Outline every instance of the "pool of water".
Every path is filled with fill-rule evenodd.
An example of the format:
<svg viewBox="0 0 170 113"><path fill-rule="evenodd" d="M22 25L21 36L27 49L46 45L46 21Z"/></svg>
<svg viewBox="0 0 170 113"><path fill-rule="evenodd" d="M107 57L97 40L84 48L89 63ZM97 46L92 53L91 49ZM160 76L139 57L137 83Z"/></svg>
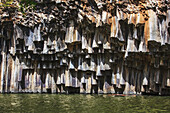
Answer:
<svg viewBox="0 0 170 113"><path fill-rule="evenodd" d="M123 97L112 95L81 95L75 94L77 95L51 94L0 94L0 112L6 113L13 112L25 112L46 113L76 113L122 113L132 113L136 112L147 113L157 113L161 112L170 113L170 96L123 96Z"/></svg>

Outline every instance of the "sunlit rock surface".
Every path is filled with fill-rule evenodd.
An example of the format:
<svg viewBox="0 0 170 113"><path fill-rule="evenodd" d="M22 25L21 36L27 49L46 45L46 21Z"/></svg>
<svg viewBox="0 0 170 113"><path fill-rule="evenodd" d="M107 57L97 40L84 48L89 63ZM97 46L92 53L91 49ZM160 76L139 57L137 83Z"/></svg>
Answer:
<svg viewBox="0 0 170 113"><path fill-rule="evenodd" d="M149 94L170 95L170 0L34 0L37 2L35 6L30 5L21 7L19 0L12 0L14 1L5 5L0 4L0 49L1 53L0 60L1 64L0 79L0 93L41 93L45 92L58 93L113 93L136 94Z"/></svg>

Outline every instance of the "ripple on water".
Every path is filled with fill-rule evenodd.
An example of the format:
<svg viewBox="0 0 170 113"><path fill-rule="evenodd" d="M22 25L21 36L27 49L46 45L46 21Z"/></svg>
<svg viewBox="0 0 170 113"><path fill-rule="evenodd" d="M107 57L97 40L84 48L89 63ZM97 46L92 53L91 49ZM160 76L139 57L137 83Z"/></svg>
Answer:
<svg viewBox="0 0 170 113"><path fill-rule="evenodd" d="M116 112L124 113L124 112L128 113L137 112L146 112L151 113L160 112L169 113L170 111L170 106L169 108L170 102L170 97L150 96L135 96L115 97L111 95L77 95L79 94L73 95L65 95L45 94L8 94L2 95L4 94L0 94L0 106L1 112L53 112L59 112L64 113L62 112L73 113L103 113L108 113L112 112L112 113Z"/></svg>

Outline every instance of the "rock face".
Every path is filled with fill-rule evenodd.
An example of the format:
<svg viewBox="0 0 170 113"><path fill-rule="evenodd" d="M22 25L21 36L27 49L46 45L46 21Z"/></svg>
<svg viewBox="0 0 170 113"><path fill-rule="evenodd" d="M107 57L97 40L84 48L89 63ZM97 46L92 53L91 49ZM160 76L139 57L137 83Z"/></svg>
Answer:
<svg viewBox="0 0 170 113"><path fill-rule="evenodd" d="M170 0L37 0L32 2L37 4L36 5L28 4L18 0L14 0L6 5L0 4L0 60L1 64L0 73L0 93L21 93L38 93L48 92L55 93L103 93L146 94L170 95Z"/></svg>

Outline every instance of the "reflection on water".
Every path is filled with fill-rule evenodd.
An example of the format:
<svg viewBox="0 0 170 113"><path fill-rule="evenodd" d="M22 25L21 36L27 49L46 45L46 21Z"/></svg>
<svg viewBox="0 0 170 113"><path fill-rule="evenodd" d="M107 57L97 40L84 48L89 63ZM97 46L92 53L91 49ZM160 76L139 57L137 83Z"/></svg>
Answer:
<svg viewBox="0 0 170 113"><path fill-rule="evenodd" d="M151 113L151 112L155 113L159 112L170 113L170 97L150 96L134 96L116 97L113 95L77 95L79 94L73 95L66 95L46 94L0 94L0 112L34 112L38 113L38 112L42 113L52 112L50 113L56 112L54 113L59 112L63 113L64 112L69 113L67 112L74 113L109 113L113 112L117 113L122 112L122 113L126 112L127 113L140 112L147 113L145 112Z"/></svg>

